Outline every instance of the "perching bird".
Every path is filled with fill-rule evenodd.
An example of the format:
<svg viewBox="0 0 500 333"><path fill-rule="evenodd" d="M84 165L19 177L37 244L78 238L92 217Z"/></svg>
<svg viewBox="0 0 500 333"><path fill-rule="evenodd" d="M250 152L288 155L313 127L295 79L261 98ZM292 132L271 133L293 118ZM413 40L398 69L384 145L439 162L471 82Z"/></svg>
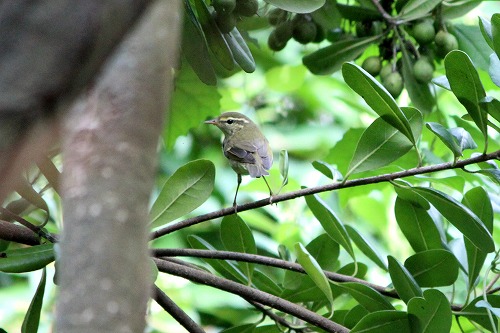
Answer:
<svg viewBox="0 0 500 333"><path fill-rule="evenodd" d="M228 159L233 170L237 173L238 183L233 203L236 207L236 199L243 175L249 175L254 178L262 177L266 183L272 196L272 192L264 176L268 175L273 162L273 156L271 148L268 141L258 128L256 124L247 117L237 112L226 112L214 119L205 121L206 124L211 124L216 126L224 133L225 137L223 141L223 150L224 156Z"/></svg>

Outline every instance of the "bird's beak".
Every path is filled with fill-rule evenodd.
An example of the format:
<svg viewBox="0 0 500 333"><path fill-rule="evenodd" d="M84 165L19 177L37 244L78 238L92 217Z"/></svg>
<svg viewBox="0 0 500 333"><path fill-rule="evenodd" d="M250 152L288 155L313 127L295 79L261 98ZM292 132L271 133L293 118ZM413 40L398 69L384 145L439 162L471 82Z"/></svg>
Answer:
<svg viewBox="0 0 500 333"><path fill-rule="evenodd" d="M217 119L210 119L212 120L208 120L203 123L208 124L216 125L217 123Z"/></svg>

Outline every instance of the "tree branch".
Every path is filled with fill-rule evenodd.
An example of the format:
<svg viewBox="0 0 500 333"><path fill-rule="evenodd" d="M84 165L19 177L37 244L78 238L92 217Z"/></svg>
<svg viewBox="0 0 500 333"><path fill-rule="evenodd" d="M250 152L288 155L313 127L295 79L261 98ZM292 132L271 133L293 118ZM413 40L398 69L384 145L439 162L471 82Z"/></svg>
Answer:
<svg viewBox="0 0 500 333"><path fill-rule="evenodd" d="M214 275L206 272L156 258L152 258L160 271L166 273L182 277L194 282L214 287L240 296L248 300L254 301L279 310L294 316L303 320L328 332L337 333L349 333L348 329L316 313L291 302L265 292L248 287L243 285Z"/></svg>
<svg viewBox="0 0 500 333"><path fill-rule="evenodd" d="M343 183L334 183L315 187L307 188L278 195L272 197L272 203L276 203L323 192L331 191L358 186L391 181L402 178L439 171L455 169L463 169L465 166L477 163L500 158L500 150L487 154L479 155L471 158L458 161L454 164L450 162L428 166L414 168L398 172L370 177L348 180ZM151 233L151 239L155 239L170 233L196 224L236 213L266 206L271 204L269 199L262 199L262 200L227 208L186 219L176 223L172 223Z"/></svg>
<svg viewBox="0 0 500 333"><path fill-rule="evenodd" d="M205 331L195 322L171 299L161 290L158 286L154 285L153 290L153 299L166 311L190 333L205 333Z"/></svg>
<svg viewBox="0 0 500 333"><path fill-rule="evenodd" d="M233 260L253 263L280 268L305 274L305 271L300 264L286 261L280 259L251 254L226 251L220 251L189 249L152 249L152 255L156 257L169 256L186 256L202 258L229 260ZM394 298L399 298L398 294L392 289L380 286L355 277L349 276L328 271L324 271L327 278L335 282L354 282L366 285L372 288L381 294L387 296Z"/></svg>

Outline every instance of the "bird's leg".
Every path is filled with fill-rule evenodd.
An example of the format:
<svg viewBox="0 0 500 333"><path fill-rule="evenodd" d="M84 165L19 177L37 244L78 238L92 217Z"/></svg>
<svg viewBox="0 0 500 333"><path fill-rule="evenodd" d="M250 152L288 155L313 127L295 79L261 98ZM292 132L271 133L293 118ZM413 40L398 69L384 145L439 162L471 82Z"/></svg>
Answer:
<svg viewBox="0 0 500 333"><path fill-rule="evenodd" d="M268 188L270 193L269 202L271 204L273 203L272 199L274 194L273 193L273 192L270 187L265 177L266 176L262 176L262 177L266 184Z"/></svg>
<svg viewBox="0 0 500 333"><path fill-rule="evenodd" d="M235 208L235 213L237 213L237 203L236 203L238 191L241 183L242 182L242 178L241 174L238 173L237 176L237 187L233 203L233 207Z"/></svg>

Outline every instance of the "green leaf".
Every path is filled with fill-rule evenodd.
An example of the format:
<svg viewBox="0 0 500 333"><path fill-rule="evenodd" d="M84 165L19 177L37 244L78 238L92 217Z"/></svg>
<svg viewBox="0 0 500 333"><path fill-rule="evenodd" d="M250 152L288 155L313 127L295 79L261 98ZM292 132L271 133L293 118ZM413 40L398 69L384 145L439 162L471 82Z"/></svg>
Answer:
<svg viewBox="0 0 500 333"><path fill-rule="evenodd" d="M405 87L414 106L416 107L424 113L428 113L432 111L432 110L435 105L435 97L432 95L429 84L425 83L421 83L416 80L413 71L413 66L414 62L411 57L410 52L407 48L402 48L402 74Z"/></svg>
<svg viewBox="0 0 500 333"><path fill-rule="evenodd" d="M217 271L218 273L227 278L241 283L246 284L248 281L247 277L233 264L227 260L209 259L202 259ZM191 247L194 249L210 250L214 251L217 249L208 242L202 238L194 235L188 236L188 241Z"/></svg>
<svg viewBox="0 0 500 333"><path fill-rule="evenodd" d="M321 161L312 161L312 166L318 171L330 179L334 181L341 180L342 176L338 170L328 163Z"/></svg>
<svg viewBox="0 0 500 333"><path fill-rule="evenodd" d="M34 271L43 268L47 265L55 260L54 249L53 251L54 244L50 243L51 244L46 244L23 248L5 251L0 258L0 272L11 273L20 273Z"/></svg>
<svg viewBox="0 0 500 333"><path fill-rule="evenodd" d="M274 281L271 278L268 274L265 274L260 271L256 269L253 273L252 279L252 283L260 290L278 296L283 292L283 289Z"/></svg>
<svg viewBox="0 0 500 333"><path fill-rule="evenodd" d="M152 207L150 212L152 227L156 227L161 226L178 218L192 211L206 201L212 192L214 184L215 174L215 167L212 162L205 160L196 160L186 164L180 168L166 181Z"/></svg>
<svg viewBox="0 0 500 333"><path fill-rule="evenodd" d="M415 206L422 208L425 210L429 210L430 206L429 202L421 195L415 191L413 187L409 183L399 180L394 182L396 192L398 195L398 197L410 203Z"/></svg>
<svg viewBox="0 0 500 333"><path fill-rule="evenodd" d="M439 291L434 289L428 289L430 290L425 290L422 297L413 298L408 304L408 310L410 325L412 328L412 332L417 333L450 332L452 321L452 313L449 302L445 295Z"/></svg>
<svg viewBox="0 0 500 333"><path fill-rule="evenodd" d="M256 67L255 61L252 54L245 41L241 35L238 29L235 27L231 32L227 33L223 33L222 35L231 51L234 61L247 73L252 73L255 71Z"/></svg>
<svg viewBox="0 0 500 333"><path fill-rule="evenodd" d="M403 7L400 12L398 16L401 20L409 21L421 18L425 16L435 8L439 4L443 1L441 0L409 0Z"/></svg>
<svg viewBox="0 0 500 333"><path fill-rule="evenodd" d="M445 64L446 74L452 90L455 95L460 102L466 109L468 113L481 131L486 139L487 137L487 114L481 110L480 103L486 96L486 94L481 82L477 71L467 54L458 50L454 50L445 57Z"/></svg>
<svg viewBox="0 0 500 333"><path fill-rule="evenodd" d="M235 62L231 51L225 39L219 29L207 6L203 0L194 0L196 11L198 15L198 20L204 33L207 44L209 48L216 58L225 69L232 70L234 67Z"/></svg>
<svg viewBox="0 0 500 333"><path fill-rule="evenodd" d="M500 122L500 101L497 99L490 96L487 96L481 103L481 105L488 113L490 115L495 119ZM500 85L500 74L499 76L499 87ZM500 67L500 63L499 61L499 65Z"/></svg>
<svg viewBox="0 0 500 333"><path fill-rule="evenodd" d="M481 300L476 303L476 307L483 307L487 309L493 313L496 317L499 317L500 315L500 308L494 307L486 301L485 300Z"/></svg>
<svg viewBox="0 0 500 333"><path fill-rule="evenodd" d="M431 122L427 122L426 125L447 147L451 150L455 158L462 156L462 149L459 145L455 137L451 133L451 132L439 123Z"/></svg>
<svg viewBox="0 0 500 333"><path fill-rule="evenodd" d="M442 5L442 19L446 20L450 20L456 18L461 17L472 11L475 8L483 2L482 0L467 0L465 1L454 1L450 2L446 1L443 1Z"/></svg>
<svg viewBox="0 0 500 333"><path fill-rule="evenodd" d="M360 322L349 332L354 333L385 333L389 332L406 333L410 333L410 327L408 319L406 312L400 311L396 311L393 310L389 311L379 311L371 313L362 318Z"/></svg>
<svg viewBox="0 0 500 333"><path fill-rule="evenodd" d="M274 6L290 12L297 13L309 13L314 11L320 8L325 4L325 0L266 0L264 1Z"/></svg>
<svg viewBox="0 0 500 333"><path fill-rule="evenodd" d="M199 126L208 117L219 113L221 96L215 87L206 85L198 79L192 68L183 64L175 82L175 88L172 97L171 106L169 111L166 116L163 137L167 149L172 149L177 138L182 135L187 135L190 128Z"/></svg>
<svg viewBox="0 0 500 333"><path fill-rule="evenodd" d="M406 268L413 276L421 288L428 287L436 287L452 285L457 279L459 270L459 263L453 254L448 251L440 249L434 249L432 250L422 251L407 258L404 264Z"/></svg>
<svg viewBox="0 0 500 333"><path fill-rule="evenodd" d="M345 226L349 236L351 239L361 251L363 253L379 267L384 270L388 270L387 264L385 260L371 244L366 240L364 236L359 233L356 229L349 225Z"/></svg>
<svg viewBox="0 0 500 333"><path fill-rule="evenodd" d="M398 195L395 204L395 214L396 220L401 230L413 249L418 252L434 249L441 249L442 247L441 238L438 230L434 222L426 209L422 208L407 201Z"/></svg>
<svg viewBox="0 0 500 333"><path fill-rule="evenodd" d="M500 57L500 13L496 13L492 15L491 22L491 27L493 43L493 48L497 56Z"/></svg>
<svg viewBox="0 0 500 333"><path fill-rule="evenodd" d="M279 160L279 170L282 177L282 186L284 186L288 184L288 174L289 166L288 151L284 149L280 151Z"/></svg>
<svg viewBox="0 0 500 333"><path fill-rule="evenodd" d="M481 220L468 208L453 198L435 189L417 187L413 189L427 200L452 224L468 239L480 250L487 253L494 251L495 247L493 239L490 232L486 228Z"/></svg>
<svg viewBox="0 0 500 333"><path fill-rule="evenodd" d="M41 310L43 303L43 298L45 289L46 281L46 271L45 266L42 270L42 275L34 296L26 313L21 329L21 333L34 333L38 332L40 317Z"/></svg>
<svg viewBox="0 0 500 333"><path fill-rule="evenodd" d="M490 76L493 83L499 87L500 87L500 60L498 56L494 53L492 53L489 58L490 63L489 65L488 72ZM498 121L498 118L494 118L497 119Z"/></svg>
<svg viewBox="0 0 500 333"><path fill-rule="evenodd" d="M337 168L341 174L345 174L347 171L351 160L356 149L357 144L361 137L364 132L364 130L360 128L349 128L344 134L341 140L337 142L335 146L330 150L326 158L325 157L325 162L329 163L337 167Z"/></svg>
<svg viewBox="0 0 500 333"><path fill-rule="evenodd" d="M220 229L222 243L227 250L235 252L253 254L257 254L257 249L253 235L250 229L242 219L238 215L234 214L233 215L225 216L221 223L221 231ZM252 274L255 266L251 263L243 262L238 262L238 265L245 275L251 280Z"/></svg>
<svg viewBox="0 0 500 333"><path fill-rule="evenodd" d="M332 313L333 311L333 296L330 284L318 262L311 256L305 247L302 244L298 243L294 246L297 254L297 260L299 264L303 267L308 276L312 279L315 284L323 293L326 298L329 302Z"/></svg>
<svg viewBox="0 0 500 333"><path fill-rule="evenodd" d="M305 197L306 203L313 214L320 223L325 231L328 235L348 252L351 257L355 260L355 256L350 239L344 226L336 215L317 195L309 195Z"/></svg>
<svg viewBox="0 0 500 333"><path fill-rule="evenodd" d="M487 229L491 232L493 232L493 210L491 202L487 192L481 187L476 187L465 193L462 203L477 215L484 224ZM477 278L484 264L487 254L479 250L469 241L465 238L465 246L467 255L468 277L468 285L470 291L475 284Z"/></svg>
<svg viewBox="0 0 500 333"><path fill-rule="evenodd" d="M413 277L409 271L392 256L388 256L389 270L391 280L397 292L401 299L407 304L413 297L422 297L422 291Z"/></svg>
<svg viewBox="0 0 500 333"><path fill-rule="evenodd" d="M242 325L236 326L222 330L220 333L254 333L255 329L257 324L244 324Z"/></svg>
<svg viewBox="0 0 500 333"><path fill-rule="evenodd" d="M474 59L474 64L478 67L484 70L488 70L488 63L491 50L483 37L479 27L476 25L466 25L457 23L450 27L449 32L455 35L458 41L460 49L468 55L472 59Z"/></svg>
<svg viewBox="0 0 500 333"><path fill-rule="evenodd" d="M461 310L458 314L467 318L479 324L489 331L493 331L492 324L488 315L487 309L483 307L477 307L478 302L484 301L483 296L481 296L476 298ZM500 295L487 295L487 300L490 305L495 308L500 308ZM498 323L498 318L495 316L493 316L494 326L497 327Z"/></svg>
<svg viewBox="0 0 500 333"><path fill-rule="evenodd" d="M382 15L377 11L373 9L359 6L355 6L345 5L338 3L337 2L336 7L344 19L352 21L361 21L359 22L368 21L374 21L382 19Z"/></svg>
<svg viewBox="0 0 500 333"><path fill-rule="evenodd" d="M374 43L377 45L382 36L380 35L370 37L356 38L335 42L328 46L320 49L310 54L303 57L303 63L313 74L320 75L329 75L339 70L346 61L351 61L355 59L365 51L368 47Z"/></svg>
<svg viewBox="0 0 500 333"><path fill-rule="evenodd" d="M345 63L342 67L342 73L345 81L355 92L359 94L374 111L382 118L406 136L412 144L415 144L415 139L409 121L394 99L380 83L360 67L351 63Z"/></svg>
<svg viewBox="0 0 500 333"><path fill-rule="evenodd" d="M200 80L205 84L215 86L217 82L216 75L210 59L208 48L201 27L198 22L189 1L184 1L186 11L185 9L183 24L182 44L182 53Z"/></svg>
<svg viewBox="0 0 500 333"><path fill-rule="evenodd" d="M479 24L480 30L486 42L487 42L491 49L494 49L493 43L493 39L491 23L489 20L483 17L479 16Z"/></svg>
<svg viewBox="0 0 500 333"><path fill-rule="evenodd" d="M387 165L407 153L414 145L398 130L389 124L381 117L373 122L365 131L359 141L345 177L346 178L351 174L369 170L373 170ZM415 134L420 133L422 126L422 116L418 110L414 108L405 108L405 114L412 127L411 127Z"/></svg>
<svg viewBox="0 0 500 333"><path fill-rule="evenodd" d="M306 245L307 250L324 270L334 271L339 265L338 259L340 252L339 244L326 234L324 233L316 237L311 242Z"/></svg>
<svg viewBox="0 0 500 333"><path fill-rule="evenodd" d="M470 133L463 128L461 127L457 127L455 128L450 128L449 130L450 132L454 137L457 141L460 148L463 151L467 149L476 149L477 145L474 141Z"/></svg>
<svg viewBox="0 0 500 333"><path fill-rule="evenodd" d="M388 300L383 296L370 287L366 285L354 282L344 282L337 285L350 294L357 302L370 312L385 310L394 310L394 308Z"/></svg>

